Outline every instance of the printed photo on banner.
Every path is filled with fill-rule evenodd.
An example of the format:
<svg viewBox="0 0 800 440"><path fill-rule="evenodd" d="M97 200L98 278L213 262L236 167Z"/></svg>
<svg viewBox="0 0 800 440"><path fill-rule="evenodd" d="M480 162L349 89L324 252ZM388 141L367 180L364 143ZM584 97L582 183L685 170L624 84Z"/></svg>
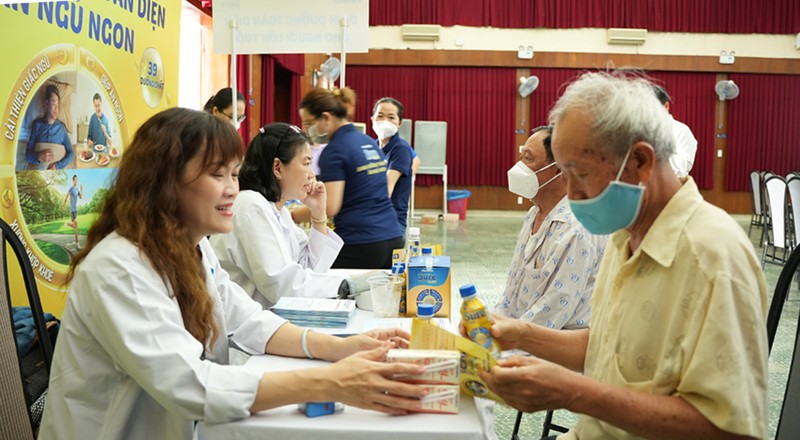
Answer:
<svg viewBox="0 0 800 440"><path fill-rule="evenodd" d="M82 249L107 189L124 157L131 138L139 125L152 115L177 104L181 0L133 0L118 2L49 2L0 5L0 36L9 46L3 53L3 68L0 72L0 92L2 131L0 148L0 215L22 242L32 266L44 307L58 317L63 309L66 276L71 259ZM11 280L12 301L21 301L14 292L24 291L20 280Z"/></svg>

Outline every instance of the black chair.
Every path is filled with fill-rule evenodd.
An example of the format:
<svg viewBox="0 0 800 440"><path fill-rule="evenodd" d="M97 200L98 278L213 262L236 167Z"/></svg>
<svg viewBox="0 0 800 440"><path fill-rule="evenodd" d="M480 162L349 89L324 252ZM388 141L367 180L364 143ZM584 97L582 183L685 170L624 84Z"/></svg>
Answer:
<svg viewBox="0 0 800 440"><path fill-rule="evenodd" d="M787 222L786 212L787 204L786 200L787 192L787 185L784 176L773 175L765 179L765 185L768 219L765 229L767 232L763 243L762 260L762 270L766 263L780 265L784 265L788 256L788 252L791 248L786 226Z"/></svg>
<svg viewBox="0 0 800 440"><path fill-rule="evenodd" d="M792 362L787 379L787 384L775 438L779 440L795 440L800 438L800 423L796 423L800 416L800 316L798 316ZM785 264L779 276L768 314L767 323L768 346L771 351L784 305L792 284L792 280L797 274L800 267L800 247L795 247Z"/></svg>
<svg viewBox="0 0 800 440"><path fill-rule="evenodd" d="M565 433L570 429L556 424L552 422L554 410L549 410L546 412L541 438L543 439L549 436L551 430L561 433ZM512 433L512 440L520 440L519 434L522 418L524 413L522 411L518 411Z"/></svg>
<svg viewBox="0 0 800 440"><path fill-rule="evenodd" d="M750 178L752 202L752 210L749 228L748 229L748 237L750 234L753 226L762 228L762 242L763 242L764 216L764 203L763 199L764 195L764 191L763 182L761 178L761 173L757 171L752 171L750 174Z"/></svg>
<svg viewBox="0 0 800 440"><path fill-rule="evenodd" d="M543 427L542 438L545 438L549 436L551 430L561 433L566 433L569 429L569 428L553 423L552 421L554 410L548 410L546 413L544 422L543 423Z"/></svg>
<svg viewBox="0 0 800 440"><path fill-rule="evenodd" d="M36 430L31 414L31 406L35 403L26 400L21 360L19 356L12 315L8 274L7 245L12 249L20 266L38 337L37 349L41 350L49 374L52 358L52 347L44 318L32 267L23 244L11 228L4 220L0 219L0 260L0 266L3 271L3 280L0 284L0 289L4 289L0 294L0 438L12 440L24 439L29 440L34 439Z"/></svg>

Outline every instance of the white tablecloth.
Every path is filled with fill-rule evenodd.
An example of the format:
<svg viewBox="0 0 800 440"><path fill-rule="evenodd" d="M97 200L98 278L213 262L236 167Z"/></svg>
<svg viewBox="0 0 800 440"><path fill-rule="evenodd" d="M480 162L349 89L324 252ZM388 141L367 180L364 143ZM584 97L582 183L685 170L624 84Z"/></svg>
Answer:
<svg viewBox="0 0 800 440"><path fill-rule="evenodd" d="M199 423L198 438L202 440L228 439L239 440L273 439L366 440L480 440L484 439L482 418L478 415L473 398L462 395L459 414L453 415L425 414L414 414L403 416L394 416L347 406L342 413L313 418L309 418L299 412L296 405L290 405L260 412L248 418L234 422L218 424ZM281 371L314 367L324 365L324 361L280 357L267 355L250 357L246 365L266 371Z"/></svg>

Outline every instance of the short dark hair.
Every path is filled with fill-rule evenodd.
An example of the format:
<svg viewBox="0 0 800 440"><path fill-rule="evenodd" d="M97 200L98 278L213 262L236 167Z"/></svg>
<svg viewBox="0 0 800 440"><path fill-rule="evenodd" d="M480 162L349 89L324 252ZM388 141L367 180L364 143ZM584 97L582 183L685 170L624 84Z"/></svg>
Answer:
<svg viewBox="0 0 800 440"><path fill-rule="evenodd" d="M400 121L404 120L403 119L404 111L404 107L399 101L394 98L390 97L384 97L377 100L374 105L372 114L374 115L377 111L378 107L381 103L389 103L397 107L397 115Z"/></svg>
<svg viewBox="0 0 800 440"><path fill-rule="evenodd" d="M95 100L102 101L101 96L99 93L95 93L93 97L93 101Z"/></svg>
<svg viewBox="0 0 800 440"><path fill-rule="evenodd" d="M554 157L552 153L551 141L553 126L551 125L544 125L532 129L532 135L542 131L547 131L547 136L543 139L543 143L547 159L550 163L554 162Z"/></svg>
<svg viewBox="0 0 800 440"><path fill-rule="evenodd" d="M207 101L203 108L204 111L212 113L215 106L220 111L233 106L233 95L232 88L228 87L220 90ZM237 101L245 101L245 99L241 92L237 92Z"/></svg>
<svg viewBox="0 0 800 440"><path fill-rule="evenodd" d="M655 94L658 99L662 103L660 104L664 105L672 100L671 99L665 88L661 86L653 84L652 87Z"/></svg>
<svg viewBox="0 0 800 440"><path fill-rule="evenodd" d="M239 173L240 190L251 190L259 193L271 202L277 202L281 197L280 185L273 172L274 159L278 158L282 163L287 164L295 158L302 147L310 143L308 136L297 126L281 122L276 122L261 128L259 133L252 140L245 155L244 161Z"/></svg>
<svg viewBox="0 0 800 440"><path fill-rule="evenodd" d="M45 89L44 101L46 102L50 100L51 96L52 95L56 95L60 100L60 96L59 91L57 86L52 84L48 84Z"/></svg>

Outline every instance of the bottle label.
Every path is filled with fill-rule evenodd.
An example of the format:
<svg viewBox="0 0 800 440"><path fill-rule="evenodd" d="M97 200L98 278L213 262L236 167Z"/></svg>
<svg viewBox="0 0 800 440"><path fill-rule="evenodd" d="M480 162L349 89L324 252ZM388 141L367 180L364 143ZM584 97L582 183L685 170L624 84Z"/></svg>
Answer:
<svg viewBox="0 0 800 440"><path fill-rule="evenodd" d="M429 304L434 306L434 314L439 312L443 305L443 297L437 290L433 289L423 289L417 297L417 304L424 303Z"/></svg>
<svg viewBox="0 0 800 440"><path fill-rule="evenodd" d="M479 345L487 349L490 349L492 344L492 338L489 329L484 327L478 327L471 330L470 335L470 339Z"/></svg>
<svg viewBox="0 0 800 440"><path fill-rule="evenodd" d="M477 309L479 310L467 311L463 312L463 319L466 321L475 321L486 318L486 314L485 309Z"/></svg>

